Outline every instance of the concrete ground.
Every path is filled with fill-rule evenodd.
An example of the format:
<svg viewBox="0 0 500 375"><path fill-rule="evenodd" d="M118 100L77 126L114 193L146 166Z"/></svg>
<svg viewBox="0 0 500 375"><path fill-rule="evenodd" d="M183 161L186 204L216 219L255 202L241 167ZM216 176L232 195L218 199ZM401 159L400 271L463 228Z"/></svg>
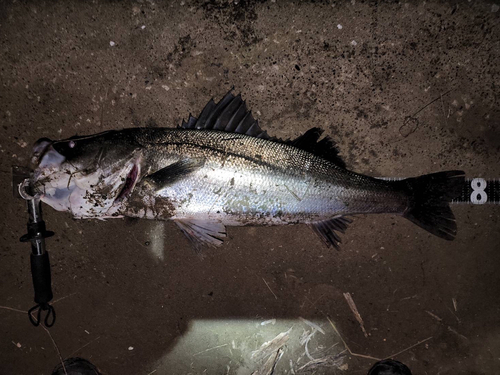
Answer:
<svg viewBox="0 0 500 375"><path fill-rule="evenodd" d="M307 226L271 228L230 228L227 244L198 258L175 225L144 221L74 221L68 215L45 208L46 225L57 234L46 242L51 259L57 324L48 332L31 326L24 312L33 305L28 246L19 242L27 220L24 202L11 198L11 165L27 165L32 143L43 136L55 139L135 126L176 126L191 113L198 113L212 96L219 99L232 87L244 97L263 128L278 138L295 137L314 126L322 127L338 142L349 169L375 176L409 176L449 169L464 169L469 177L500 177L499 83L500 79L499 4L489 1L372 2L210 1L45 2L4 1L0 3L0 81L1 163L0 360L0 374L49 374L61 357L85 357L107 374L250 374L263 366L262 344L290 335L274 373L365 374L374 359L392 356L408 365L415 374L497 374L500 367L499 206L454 205L459 231L454 243L436 238L401 218L392 215L358 216L343 237L342 251L328 250ZM366 337L343 295L349 292L364 323Z"/></svg>

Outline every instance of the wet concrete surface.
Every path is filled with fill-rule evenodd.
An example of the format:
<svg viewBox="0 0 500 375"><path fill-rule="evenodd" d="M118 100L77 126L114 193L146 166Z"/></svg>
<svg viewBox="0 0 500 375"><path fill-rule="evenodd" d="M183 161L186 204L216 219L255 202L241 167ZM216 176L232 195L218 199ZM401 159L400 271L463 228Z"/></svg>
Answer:
<svg viewBox="0 0 500 375"><path fill-rule="evenodd" d="M499 206L454 205L459 231L455 242L441 241L401 218L390 215L358 216L343 237L342 251L328 250L307 226L271 228L229 228L229 238L220 249L206 251L201 260L173 223L72 220L68 215L45 208L45 221L57 235L47 241L51 262L57 323L49 332L31 326L24 312L32 306L33 295L29 265L29 246L18 242L27 221L24 202L12 198L10 168L28 163L31 145L40 137L61 138L135 126L176 126L191 113L198 113L212 96L219 100L231 87L241 93L267 133L282 138L294 137L317 125L336 140L350 169L375 176L409 176L449 169L464 169L469 177L499 177L499 4L467 1L400 3L348 2L343 3L278 1L76 2L47 3L7 1L0 3L0 85L2 236L0 271L0 374L47 374L60 361L51 336L63 358L77 356L89 359L107 374L247 374L254 370L244 358L280 330L265 332L267 326L307 331L301 318L318 323L329 339L339 343L328 354L343 353L342 364L315 367L318 374L365 374L374 360L345 352L346 343L353 353L379 358L395 354L417 374L495 374L500 367ZM283 362L280 373L313 373L311 368L298 369L309 360L300 344L292 348L292 342L283 349L293 365ZM342 294L350 293L364 322L366 337ZM309 352L314 359L322 356L320 344L310 341ZM341 334L336 337L327 316ZM276 324L260 324L275 319Z"/></svg>

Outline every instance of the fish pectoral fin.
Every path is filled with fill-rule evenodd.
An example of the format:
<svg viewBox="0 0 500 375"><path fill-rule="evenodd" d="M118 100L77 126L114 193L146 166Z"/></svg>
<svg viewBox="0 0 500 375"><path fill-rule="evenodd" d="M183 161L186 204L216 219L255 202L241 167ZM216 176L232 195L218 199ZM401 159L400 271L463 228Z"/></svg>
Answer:
<svg viewBox="0 0 500 375"><path fill-rule="evenodd" d="M340 249L339 244L342 242L337 232L345 233L345 231L348 227L348 225L353 221L345 217L339 217L332 219L323 221L310 224L311 227L314 231L325 243L329 247L333 245L338 251Z"/></svg>
<svg viewBox="0 0 500 375"><path fill-rule="evenodd" d="M209 221L192 219L192 220L187 219L173 220L192 243L196 251L200 251L204 246L216 247L222 245L224 239L227 235L225 226L221 223L216 221Z"/></svg>
<svg viewBox="0 0 500 375"><path fill-rule="evenodd" d="M143 179L145 183L149 184L155 191L157 191L183 178L197 170L203 166L205 159L199 158L191 158L189 159L182 159L147 176Z"/></svg>

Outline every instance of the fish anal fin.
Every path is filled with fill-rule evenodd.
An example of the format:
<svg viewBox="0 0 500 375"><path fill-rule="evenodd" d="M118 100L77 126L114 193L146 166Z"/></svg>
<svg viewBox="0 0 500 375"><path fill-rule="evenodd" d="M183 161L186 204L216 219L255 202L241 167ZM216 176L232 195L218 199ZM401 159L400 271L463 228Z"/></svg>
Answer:
<svg viewBox="0 0 500 375"><path fill-rule="evenodd" d="M159 190L183 178L192 173L204 165L204 159L193 158L195 159L184 159L180 160L161 169L147 176L143 179L145 183L149 184L155 191Z"/></svg>
<svg viewBox="0 0 500 375"><path fill-rule="evenodd" d="M201 251L204 247L217 247L223 244L223 240L227 235L225 226L221 223L217 221L210 221L195 219L176 219L175 222L181 230L189 239L197 252Z"/></svg>
<svg viewBox="0 0 500 375"><path fill-rule="evenodd" d="M328 247L332 246L339 250L340 248L341 238L337 232L344 233L348 227L348 225L353 221L345 217L339 217L332 219L313 223L309 224L314 231L323 241Z"/></svg>
<svg viewBox="0 0 500 375"><path fill-rule="evenodd" d="M305 133L294 140L288 141L288 144L301 149L334 163L339 167L346 168L346 164L339 155L339 151L335 143L331 138L327 136L320 140L319 140L324 130L316 127L310 129Z"/></svg>

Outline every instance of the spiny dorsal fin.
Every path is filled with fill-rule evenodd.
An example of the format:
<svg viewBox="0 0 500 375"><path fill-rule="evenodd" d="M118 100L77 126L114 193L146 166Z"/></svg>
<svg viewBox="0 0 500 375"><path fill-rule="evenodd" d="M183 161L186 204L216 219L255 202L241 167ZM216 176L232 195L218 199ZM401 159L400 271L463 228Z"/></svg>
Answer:
<svg viewBox="0 0 500 375"><path fill-rule="evenodd" d="M266 139L270 139L266 132L261 129L257 122L253 117L250 111L247 110L245 102L242 99L240 94L235 97L230 90L218 103L215 103L212 98L199 115L198 119L190 115L188 122L183 121L181 127L187 129L204 129L208 130L212 129L238 133Z"/></svg>
<svg viewBox="0 0 500 375"><path fill-rule="evenodd" d="M291 145L314 154L322 158L330 161L343 168L346 168L346 165L339 155L339 152L334 141L330 137L326 136L322 140L318 141L323 132L322 129L316 127L309 130L305 133L294 140L287 142Z"/></svg>
<svg viewBox="0 0 500 375"><path fill-rule="evenodd" d="M348 226L351 222L353 221L345 217L340 217L332 219L315 223L309 224L315 232L325 243L329 247L333 245L337 250L340 248L339 246L342 241L339 236L336 232L344 233Z"/></svg>
<svg viewBox="0 0 500 375"><path fill-rule="evenodd" d="M240 94L234 96L230 90L217 104L213 99L210 100L197 118L190 115L187 123L183 120L181 128L188 129L210 129L238 133L279 142L286 143L316 155L330 161L343 168L347 167L344 162L340 157L339 152L334 141L329 137L325 137L319 141L319 139L323 131L319 128L312 128L301 136L294 140L284 141L270 136L260 128L258 121L254 119L251 112L247 109L246 104L242 99Z"/></svg>

